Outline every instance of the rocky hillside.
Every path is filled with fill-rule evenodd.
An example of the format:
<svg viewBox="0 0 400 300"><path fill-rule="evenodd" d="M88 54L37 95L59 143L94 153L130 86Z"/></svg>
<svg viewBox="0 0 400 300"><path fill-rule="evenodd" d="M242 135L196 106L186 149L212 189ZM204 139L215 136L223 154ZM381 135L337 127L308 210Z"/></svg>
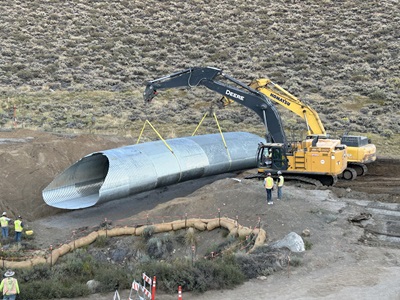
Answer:
<svg viewBox="0 0 400 300"><path fill-rule="evenodd" d="M211 101L219 98L215 93L202 89L195 89L188 93L167 91L150 107L144 107L142 96L145 82L193 66L213 66L246 83L255 78L268 77L310 105L319 112L327 130L333 133L343 131L360 132L372 137L397 138L400 130L400 5L394 0L372 1L355 0L331 1L246 1L242 0L200 1L196 0L180 1L111 1L79 0L69 1L49 0L15 1L3 2L0 36L0 123L2 127L21 126L53 131L62 129L118 132L124 134L138 134L145 119L155 122L166 137L190 133L209 107ZM242 107L234 106L218 113L224 129L253 131L263 134L256 115ZM304 127L304 123L287 112L282 112L288 130Z"/></svg>

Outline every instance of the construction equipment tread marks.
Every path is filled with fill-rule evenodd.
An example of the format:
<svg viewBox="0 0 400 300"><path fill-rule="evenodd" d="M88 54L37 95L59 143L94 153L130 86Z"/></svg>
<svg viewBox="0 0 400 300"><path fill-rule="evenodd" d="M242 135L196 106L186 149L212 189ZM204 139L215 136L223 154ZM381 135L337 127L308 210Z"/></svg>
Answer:
<svg viewBox="0 0 400 300"><path fill-rule="evenodd" d="M302 182L311 184L318 187L322 187L324 185L320 180L308 177L302 176L296 176L286 175L284 176L285 180L294 180ZM258 174L254 174L243 177L246 179L257 179L262 180L267 176L265 175L260 173ZM332 184L328 184L328 185L332 185L336 182L333 179Z"/></svg>

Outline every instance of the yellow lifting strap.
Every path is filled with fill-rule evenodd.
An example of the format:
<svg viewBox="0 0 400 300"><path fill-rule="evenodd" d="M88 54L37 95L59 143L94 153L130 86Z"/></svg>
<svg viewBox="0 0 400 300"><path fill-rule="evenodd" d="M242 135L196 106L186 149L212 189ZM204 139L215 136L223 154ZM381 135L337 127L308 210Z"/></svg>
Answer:
<svg viewBox="0 0 400 300"><path fill-rule="evenodd" d="M192 136L194 136L204 120L208 114L208 112L206 112L201 120L192 134Z"/></svg>
<svg viewBox="0 0 400 300"><path fill-rule="evenodd" d="M229 158L229 161L231 161L231 157L225 140L220 126L216 115L214 111L213 115L220 133L220 134ZM195 130L192 134L192 136L194 136L198 129L201 125L204 120L208 114L208 112L206 112L201 120Z"/></svg>
<svg viewBox="0 0 400 300"><path fill-rule="evenodd" d="M159 133L150 122L146 119L143 126L139 136L136 144L138 144L140 140L146 125L147 124L151 125L150 126L153 130L163 142L169 150L173 153L174 153L172 149L168 144L162 137Z"/></svg>
<svg viewBox="0 0 400 300"><path fill-rule="evenodd" d="M216 115L215 112L213 114L217 125L223 142L229 158L230 163L231 162L231 158L230 153L229 151L224 137Z"/></svg>

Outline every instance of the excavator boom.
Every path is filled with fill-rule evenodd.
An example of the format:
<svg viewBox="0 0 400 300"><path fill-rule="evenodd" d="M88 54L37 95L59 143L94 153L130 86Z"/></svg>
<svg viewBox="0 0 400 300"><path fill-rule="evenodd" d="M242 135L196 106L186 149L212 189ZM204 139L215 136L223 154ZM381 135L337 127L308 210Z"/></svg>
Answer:
<svg viewBox="0 0 400 300"><path fill-rule="evenodd" d="M307 127L307 131L308 135L320 135L325 136L326 132L321 120L317 112L309 106L287 91L267 78L263 78L252 81L249 86L252 88L257 90L267 96L268 98L286 108L305 120Z"/></svg>

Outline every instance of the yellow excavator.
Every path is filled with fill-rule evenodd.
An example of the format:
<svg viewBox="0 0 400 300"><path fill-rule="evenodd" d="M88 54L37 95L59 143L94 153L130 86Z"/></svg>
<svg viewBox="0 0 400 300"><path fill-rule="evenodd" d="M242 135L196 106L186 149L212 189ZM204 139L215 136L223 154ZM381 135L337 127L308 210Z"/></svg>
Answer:
<svg viewBox="0 0 400 300"><path fill-rule="evenodd" d="M328 138L327 134L320 118L317 112L309 106L287 91L267 78L253 80L248 86L262 93L275 103L277 103L294 113L306 121L307 133L309 138L316 136L320 137L320 140ZM347 180L352 180L367 173L367 168L366 164L370 163L376 160L376 145L369 143L367 136L357 136L344 134L341 138L341 143L347 146L348 167L343 172L341 177ZM225 106L233 102L228 98L224 97L222 101Z"/></svg>
<svg viewBox="0 0 400 300"><path fill-rule="evenodd" d="M209 67L195 67L181 71L147 82L145 90L143 94L145 102L151 102L160 90L175 88L188 89L203 86L224 96L231 100L252 110L260 117L266 130L266 143L259 143L257 151L257 165L258 173L251 178L265 177L269 173L275 176L279 170L284 174L286 179L294 179L316 184L316 180L324 185L334 185L338 176L347 168L347 147L341 144L339 140L320 139L318 136L301 141L295 142L287 141L282 122L278 111L274 104L262 93L226 74L220 69Z"/></svg>

